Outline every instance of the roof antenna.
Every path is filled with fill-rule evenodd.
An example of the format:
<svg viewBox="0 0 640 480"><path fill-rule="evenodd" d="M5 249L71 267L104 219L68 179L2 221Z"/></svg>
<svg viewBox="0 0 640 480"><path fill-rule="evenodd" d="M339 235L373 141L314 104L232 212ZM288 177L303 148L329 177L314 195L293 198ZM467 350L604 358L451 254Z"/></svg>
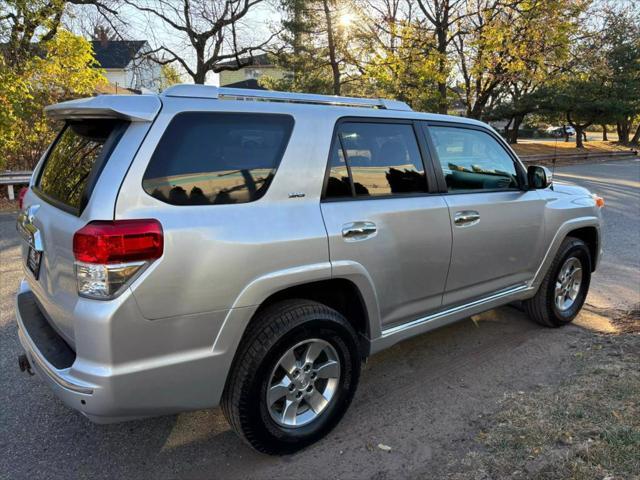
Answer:
<svg viewBox="0 0 640 480"><path fill-rule="evenodd" d="M557 151L558 135L555 135L554 138L555 138L554 147L554 153L552 159L552 182L550 186L550 190L554 190L553 180L555 176L556 159L557 155ZM564 124L562 128L563 130L563 134L566 134L566 128Z"/></svg>

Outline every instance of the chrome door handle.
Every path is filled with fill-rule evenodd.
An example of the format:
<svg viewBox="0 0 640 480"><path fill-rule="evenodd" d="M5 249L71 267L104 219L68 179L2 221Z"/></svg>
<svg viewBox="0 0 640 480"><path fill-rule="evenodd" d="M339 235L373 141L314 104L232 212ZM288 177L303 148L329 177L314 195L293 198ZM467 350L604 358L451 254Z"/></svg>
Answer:
<svg viewBox="0 0 640 480"><path fill-rule="evenodd" d="M456 213L454 217L454 222L456 226L462 227L466 227L471 226L477 224L480 220L480 216L479 212L472 210L468 210L462 211Z"/></svg>
<svg viewBox="0 0 640 480"><path fill-rule="evenodd" d="M377 230L375 223L367 221L359 221L342 225L342 235L345 239L350 240L356 240L365 239L370 237L376 234Z"/></svg>

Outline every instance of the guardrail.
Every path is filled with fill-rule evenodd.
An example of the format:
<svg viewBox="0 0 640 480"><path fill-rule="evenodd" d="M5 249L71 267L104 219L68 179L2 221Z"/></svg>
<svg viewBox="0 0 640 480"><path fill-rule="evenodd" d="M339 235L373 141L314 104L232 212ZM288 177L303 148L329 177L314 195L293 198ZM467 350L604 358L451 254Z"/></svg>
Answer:
<svg viewBox="0 0 640 480"><path fill-rule="evenodd" d="M10 201L15 199L14 185L24 184L28 184L30 180L32 173L31 171L23 171L11 172L0 172L0 185L7 185L8 193L8 197Z"/></svg>
<svg viewBox="0 0 640 480"><path fill-rule="evenodd" d="M575 161L580 161L604 159L625 159L638 157L638 152L635 150L626 150L628 151L591 152L569 153L540 154L534 155L519 155L521 160L526 163L547 163L560 160Z"/></svg>

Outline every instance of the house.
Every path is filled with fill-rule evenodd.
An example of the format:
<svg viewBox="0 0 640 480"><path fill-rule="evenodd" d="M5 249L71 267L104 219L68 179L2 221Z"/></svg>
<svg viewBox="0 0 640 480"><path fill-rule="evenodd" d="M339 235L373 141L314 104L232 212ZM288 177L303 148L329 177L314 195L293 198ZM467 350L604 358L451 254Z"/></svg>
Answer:
<svg viewBox="0 0 640 480"><path fill-rule="evenodd" d="M126 41L122 40L101 39L90 41L93 47L96 60L105 71L105 76L118 93L127 93L118 91L118 88L136 91L140 93L149 92L159 92L163 86L162 69L160 65L154 62L146 55L151 49L147 41L143 40Z"/></svg>
<svg viewBox="0 0 640 480"><path fill-rule="evenodd" d="M227 70L220 72L219 77L220 86L239 88L246 88L259 89L264 88L259 85L259 79L264 76L268 76L277 79L283 78L286 72L274 63L271 55L267 54L253 56L249 65L243 67L238 70ZM227 66L233 66L238 64L236 60L222 62L218 65ZM248 59L240 59L243 63Z"/></svg>

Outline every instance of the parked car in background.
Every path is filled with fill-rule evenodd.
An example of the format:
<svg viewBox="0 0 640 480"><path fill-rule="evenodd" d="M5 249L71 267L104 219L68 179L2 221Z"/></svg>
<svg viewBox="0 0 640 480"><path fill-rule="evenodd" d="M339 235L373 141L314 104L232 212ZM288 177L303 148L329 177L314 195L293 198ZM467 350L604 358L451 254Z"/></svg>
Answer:
<svg viewBox="0 0 640 480"><path fill-rule="evenodd" d="M572 126L564 126L556 127L552 126L546 129L546 133L554 137L575 136L576 132Z"/></svg>
<svg viewBox="0 0 640 480"><path fill-rule="evenodd" d="M95 422L106 423L220 405L231 426L251 447L269 454L291 453L323 437L339 422L355 395L363 359L400 341L512 301L523 301L529 315L544 326L559 327L573 321L583 304L601 253L601 200L582 188L553 184L549 169L535 166L525 168L511 148L488 125L472 119L414 112L403 102L183 85L169 88L160 96L103 96L48 106L48 115L66 124L35 170L16 226L24 238L22 249L25 276L16 298L18 333L26 354L20 358L21 369L35 370L63 401Z"/></svg>

